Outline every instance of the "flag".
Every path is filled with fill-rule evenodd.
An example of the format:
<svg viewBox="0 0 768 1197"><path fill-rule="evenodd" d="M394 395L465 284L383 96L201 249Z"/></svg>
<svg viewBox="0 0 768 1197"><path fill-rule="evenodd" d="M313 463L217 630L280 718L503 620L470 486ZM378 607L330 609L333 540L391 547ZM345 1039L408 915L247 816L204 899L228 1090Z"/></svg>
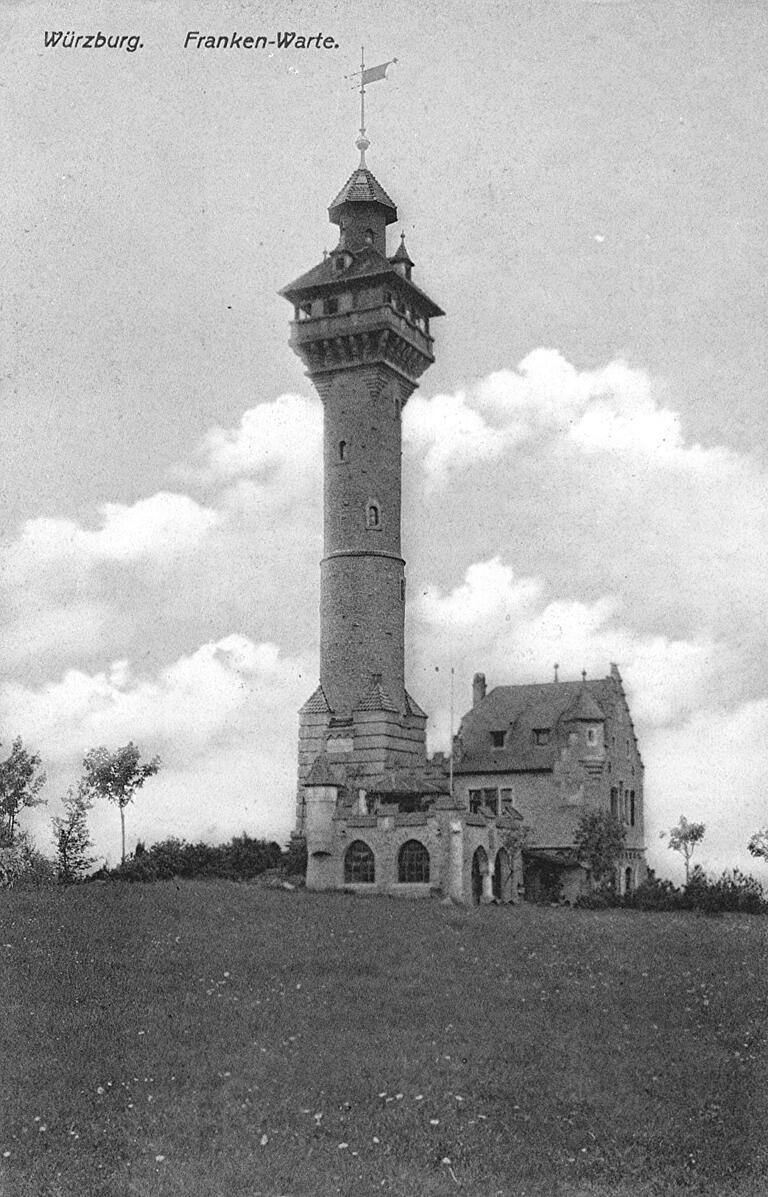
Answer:
<svg viewBox="0 0 768 1197"><path fill-rule="evenodd" d="M387 67L398 60L394 59L379 65L365 69L362 73L361 82L363 85L386 78Z"/></svg>

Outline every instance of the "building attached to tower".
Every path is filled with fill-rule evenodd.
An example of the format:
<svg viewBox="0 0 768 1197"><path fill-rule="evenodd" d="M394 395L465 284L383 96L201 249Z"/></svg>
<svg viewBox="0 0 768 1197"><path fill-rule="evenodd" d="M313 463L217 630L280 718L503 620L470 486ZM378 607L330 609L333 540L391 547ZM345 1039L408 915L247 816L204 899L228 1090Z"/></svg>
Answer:
<svg viewBox="0 0 768 1197"><path fill-rule="evenodd" d="M515 794L514 785L496 785L497 801L490 802L485 759L473 786L472 755L482 717L473 706L460 731L461 767L453 786L444 757L426 758L426 714L405 688L405 565L401 551L401 443L403 410L423 373L434 360L432 322L444 312L417 284L403 235L395 253L387 254L387 228L398 219L394 203L366 165L367 139L359 138L360 163L329 207L329 218L339 229L338 244L324 259L280 292L293 306L290 346L303 362L324 406L324 541L321 568L319 684L300 710L295 834L307 840L307 885L315 889L348 888L417 895L439 892L456 900L515 900L523 880L520 830L524 819L514 800L497 799L500 791Z"/></svg>

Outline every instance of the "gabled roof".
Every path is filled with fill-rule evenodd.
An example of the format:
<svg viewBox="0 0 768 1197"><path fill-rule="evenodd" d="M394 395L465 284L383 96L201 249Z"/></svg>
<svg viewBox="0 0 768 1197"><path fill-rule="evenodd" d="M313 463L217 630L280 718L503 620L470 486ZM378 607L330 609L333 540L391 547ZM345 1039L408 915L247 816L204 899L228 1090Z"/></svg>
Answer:
<svg viewBox="0 0 768 1197"><path fill-rule="evenodd" d="M396 206L379 182L367 167L360 166L354 171L331 204L328 209L330 220L334 223L339 223L341 207L348 203L376 203L387 209L386 223L391 225L397 218Z"/></svg>
<svg viewBox="0 0 768 1197"><path fill-rule="evenodd" d="M328 703L321 684L320 684L307 701L303 705L300 709L300 713L330 713L331 709Z"/></svg>
<svg viewBox="0 0 768 1197"><path fill-rule="evenodd" d="M408 714L420 717L427 718L427 715L406 690L405 694L407 710Z"/></svg>
<svg viewBox="0 0 768 1197"><path fill-rule="evenodd" d="M383 687L379 678L374 678L360 700L355 704L354 711L383 711L398 712L399 708Z"/></svg>
<svg viewBox="0 0 768 1197"><path fill-rule="evenodd" d="M461 754L455 765L456 772L523 772L550 771L558 758L563 739L556 734L559 727L576 720L603 722L614 714L623 697L619 679L612 676L606 678L572 682L564 681L495 687L462 718L460 730ZM490 741L491 731L505 731L504 748L493 748ZM535 744L534 731L551 732L548 744Z"/></svg>

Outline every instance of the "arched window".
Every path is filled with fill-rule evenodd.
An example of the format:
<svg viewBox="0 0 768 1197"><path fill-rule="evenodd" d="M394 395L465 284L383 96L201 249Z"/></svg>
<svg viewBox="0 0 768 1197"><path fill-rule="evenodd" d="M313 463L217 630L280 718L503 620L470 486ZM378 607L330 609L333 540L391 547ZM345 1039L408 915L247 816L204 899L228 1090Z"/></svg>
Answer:
<svg viewBox="0 0 768 1197"><path fill-rule="evenodd" d="M366 527L369 529L379 529L381 526L381 518L380 507L378 503L374 501L368 501L366 509Z"/></svg>
<svg viewBox="0 0 768 1197"><path fill-rule="evenodd" d="M373 852L364 841L356 840L349 845L344 858L344 877L345 883L375 883L375 860Z"/></svg>
<svg viewBox="0 0 768 1197"><path fill-rule="evenodd" d="M344 440L340 440L338 444L338 461L347 461L347 442Z"/></svg>
<svg viewBox="0 0 768 1197"><path fill-rule="evenodd" d="M632 892L633 886L633 875L631 867L625 869L625 885L624 892L628 894Z"/></svg>
<svg viewBox="0 0 768 1197"><path fill-rule="evenodd" d="M365 243L368 245L372 245L374 241L374 233L371 228L367 228L364 235Z"/></svg>
<svg viewBox="0 0 768 1197"><path fill-rule="evenodd" d="M430 881L430 860L428 851L419 841L411 840L404 842L398 856L398 882L403 883L425 883Z"/></svg>

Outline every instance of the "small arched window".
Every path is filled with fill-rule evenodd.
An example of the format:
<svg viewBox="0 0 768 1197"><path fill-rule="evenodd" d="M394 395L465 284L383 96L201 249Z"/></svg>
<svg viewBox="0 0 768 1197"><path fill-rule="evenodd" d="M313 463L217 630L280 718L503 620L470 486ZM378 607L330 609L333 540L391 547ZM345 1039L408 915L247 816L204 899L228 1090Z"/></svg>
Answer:
<svg viewBox="0 0 768 1197"><path fill-rule="evenodd" d="M375 882L375 859L372 851L367 844L359 840L355 840L349 845L344 858L344 877L345 883L360 883L371 884Z"/></svg>
<svg viewBox="0 0 768 1197"><path fill-rule="evenodd" d="M400 579L400 598L401 602L405 602L406 590L406 584L405 579Z"/></svg>
<svg viewBox="0 0 768 1197"><path fill-rule="evenodd" d="M371 228L367 228L364 235L364 240L367 245L372 245L374 241L374 233Z"/></svg>
<svg viewBox="0 0 768 1197"><path fill-rule="evenodd" d="M344 440L340 440L338 444L338 460L342 462L347 460L347 442Z"/></svg>
<svg viewBox="0 0 768 1197"><path fill-rule="evenodd" d="M430 860L428 851L418 840L408 840L401 848L398 857L398 883L428 883L430 878Z"/></svg>
<svg viewBox="0 0 768 1197"><path fill-rule="evenodd" d="M374 501L368 501L366 508L366 527L369 529L379 529L381 526L381 516L380 507L378 503Z"/></svg>

